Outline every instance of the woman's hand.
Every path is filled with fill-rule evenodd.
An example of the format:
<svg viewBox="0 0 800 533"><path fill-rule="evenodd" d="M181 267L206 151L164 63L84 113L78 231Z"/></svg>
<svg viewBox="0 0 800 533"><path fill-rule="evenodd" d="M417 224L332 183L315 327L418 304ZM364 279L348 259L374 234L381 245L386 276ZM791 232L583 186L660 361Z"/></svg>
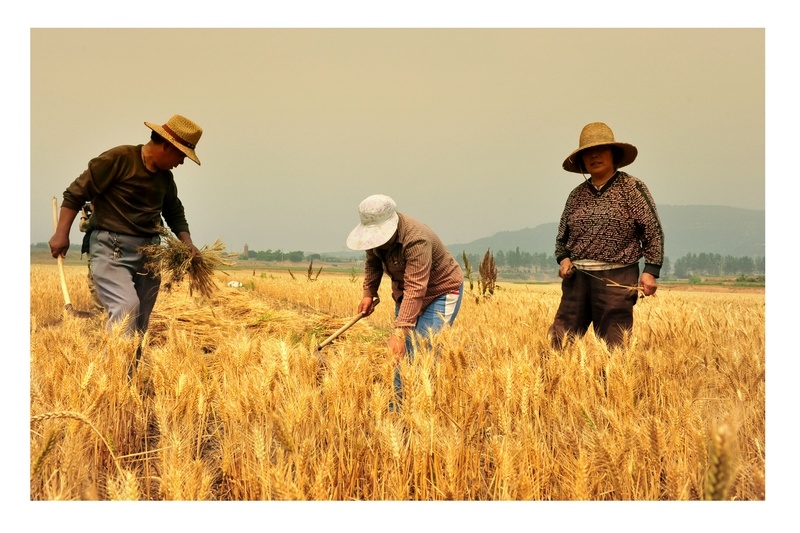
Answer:
<svg viewBox="0 0 800 533"><path fill-rule="evenodd" d="M640 277L640 286L642 289L644 295L647 296L653 295L657 289L657 280L652 274L648 273L642 273Z"/></svg>
<svg viewBox="0 0 800 533"><path fill-rule="evenodd" d="M565 279L571 277L574 273L575 269L571 259L567 257L561 261L559 270L558 274L560 278Z"/></svg>

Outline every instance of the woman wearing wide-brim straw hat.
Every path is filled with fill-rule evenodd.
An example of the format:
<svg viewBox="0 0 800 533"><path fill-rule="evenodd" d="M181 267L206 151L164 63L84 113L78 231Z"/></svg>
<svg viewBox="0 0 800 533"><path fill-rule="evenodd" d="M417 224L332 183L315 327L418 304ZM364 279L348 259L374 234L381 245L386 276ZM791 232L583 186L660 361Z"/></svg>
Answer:
<svg viewBox="0 0 800 533"><path fill-rule="evenodd" d="M558 348L564 346L564 341L587 332L591 324L596 335L612 347L623 345L633 326L633 308L639 297L654 295L663 259L664 235L653 199L646 185L639 179L619 169L634 162L639 152L634 145L616 140L610 127L601 121L585 125L580 134L578 148L570 153L561 165L565 171L583 175L584 181L572 190L568 197L559 223L555 249L562 285L562 298L553 323L548 332L553 345ZM645 266L639 276L639 262L643 257Z"/></svg>

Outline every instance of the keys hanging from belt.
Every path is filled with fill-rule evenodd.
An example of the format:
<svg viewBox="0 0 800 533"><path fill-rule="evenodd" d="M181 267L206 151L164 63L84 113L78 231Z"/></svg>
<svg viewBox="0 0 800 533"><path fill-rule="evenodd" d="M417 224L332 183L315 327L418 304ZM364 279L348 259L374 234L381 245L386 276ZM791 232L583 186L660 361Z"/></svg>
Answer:
<svg viewBox="0 0 800 533"><path fill-rule="evenodd" d="M113 257L115 259L120 259L122 255L122 251L120 247L118 239L116 234L111 234L111 241Z"/></svg>

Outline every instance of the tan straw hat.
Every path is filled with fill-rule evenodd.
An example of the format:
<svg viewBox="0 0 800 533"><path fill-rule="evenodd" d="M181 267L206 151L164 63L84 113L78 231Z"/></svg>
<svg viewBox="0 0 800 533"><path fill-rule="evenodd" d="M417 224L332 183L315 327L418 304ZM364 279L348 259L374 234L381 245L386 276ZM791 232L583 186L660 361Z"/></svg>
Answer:
<svg viewBox="0 0 800 533"><path fill-rule="evenodd" d="M385 195L377 194L364 199L359 205L360 224L352 230L347 239L347 246L354 250L364 250L373 249L384 244L390 239L397 229L399 217L396 211L396 205L393 199Z"/></svg>
<svg viewBox="0 0 800 533"><path fill-rule="evenodd" d="M187 118L180 115L173 115L165 124L159 125L145 121L144 124L167 140L197 164L200 165L200 161L195 153L196 146L202 134L202 128L192 121Z"/></svg>
<svg viewBox="0 0 800 533"><path fill-rule="evenodd" d="M580 152L585 149L597 146L607 145L614 146L620 149L623 155L621 159L615 166L619 168L630 164L636 159L638 152L637 148L631 144L615 141L614 135L609 126L601 122L594 122L588 124L582 129L579 140L579 147L568 156L563 163L564 170L576 173L584 173L581 167L582 162L580 158Z"/></svg>

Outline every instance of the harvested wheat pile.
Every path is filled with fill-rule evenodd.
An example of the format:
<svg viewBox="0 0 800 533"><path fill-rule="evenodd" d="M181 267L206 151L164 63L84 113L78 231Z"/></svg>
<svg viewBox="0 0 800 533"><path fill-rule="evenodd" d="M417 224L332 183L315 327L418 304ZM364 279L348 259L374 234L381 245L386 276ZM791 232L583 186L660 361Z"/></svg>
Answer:
<svg viewBox="0 0 800 533"><path fill-rule="evenodd" d="M279 302L262 299L245 290L227 289L215 292L210 298L200 299L175 291L160 296L152 315L148 331L151 344L162 344L166 339L166 334L171 328L188 330L205 349L211 350L238 330L242 334L287 337L297 340L326 337L338 330L350 317L338 317L306 310L280 308ZM359 322L350 330L350 334L371 334L371 327Z"/></svg>

